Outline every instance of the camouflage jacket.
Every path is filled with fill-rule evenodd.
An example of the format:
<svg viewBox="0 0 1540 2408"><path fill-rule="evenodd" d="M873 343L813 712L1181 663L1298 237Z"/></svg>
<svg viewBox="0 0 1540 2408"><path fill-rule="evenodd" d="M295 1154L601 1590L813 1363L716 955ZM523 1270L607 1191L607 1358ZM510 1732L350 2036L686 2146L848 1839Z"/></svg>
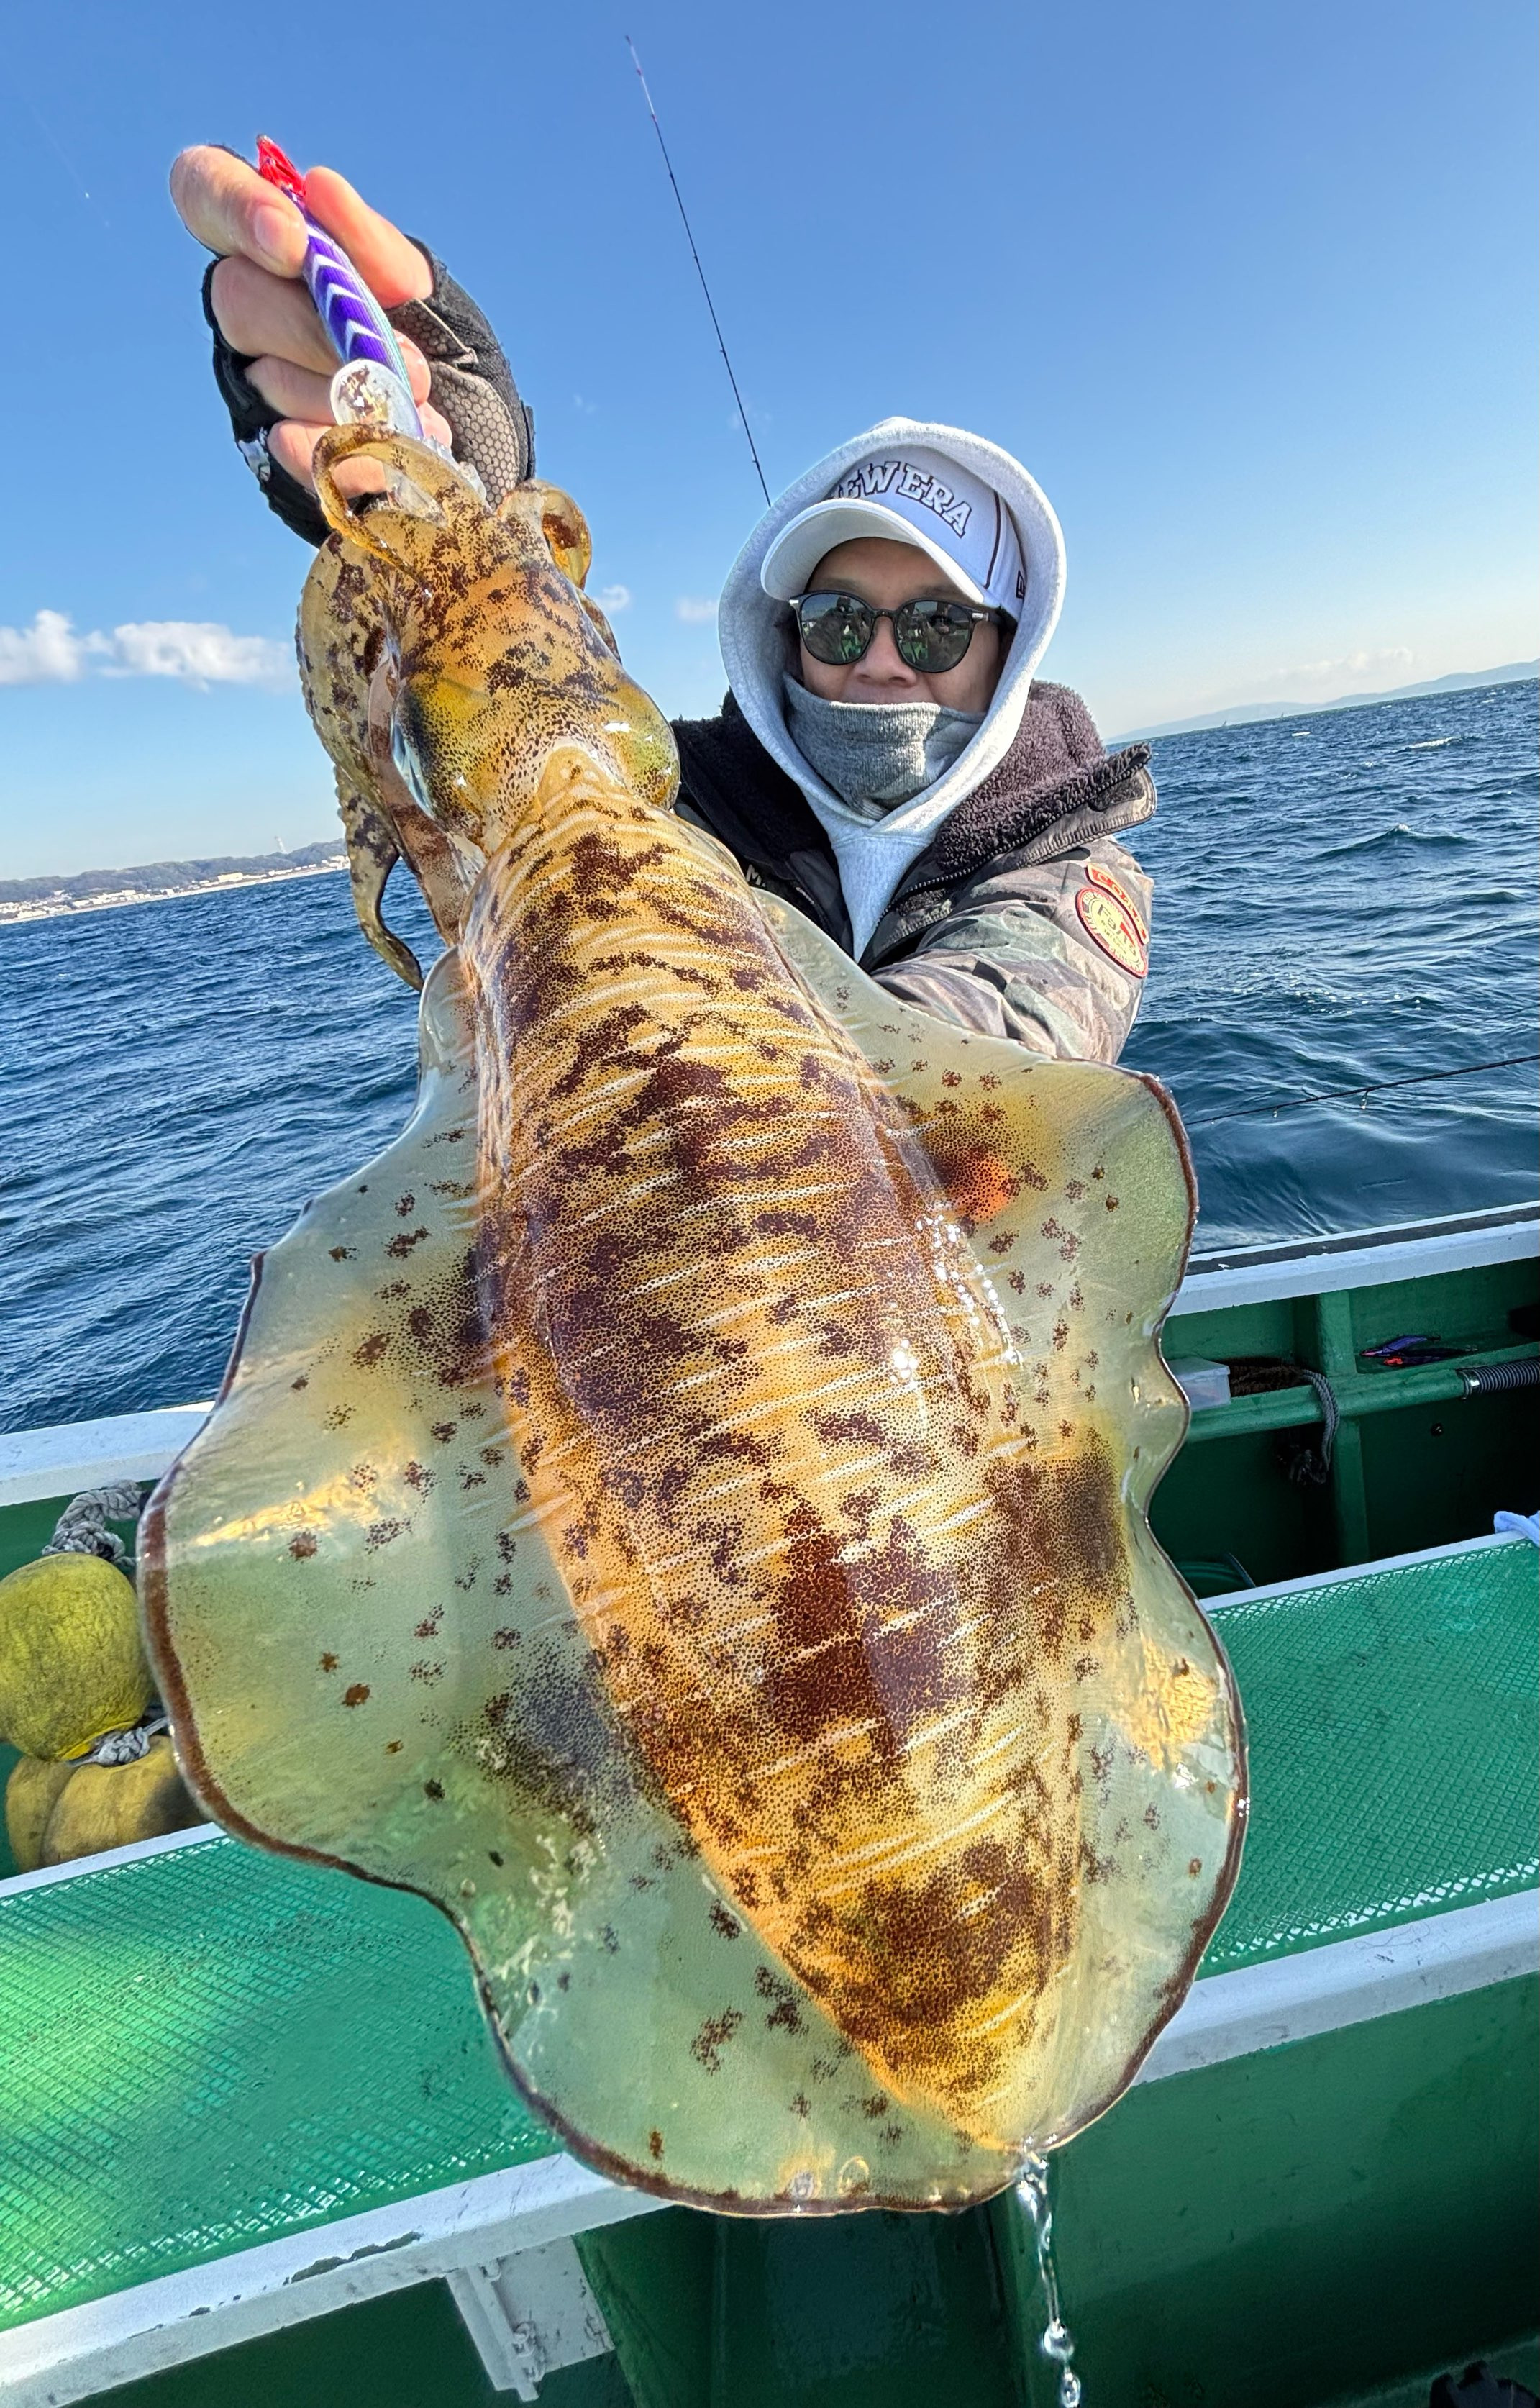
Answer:
<svg viewBox="0 0 1540 2408"><path fill-rule="evenodd" d="M1068 688L1036 681L1021 729L1005 760L952 813L901 881L863 957L863 968L899 996L937 1016L1063 1058L1116 1060L1134 1019L1147 967L1150 882L1116 837L1152 815L1156 799L1144 745L1107 757L1083 703ZM683 768L680 809L713 833L741 863L749 880L788 898L848 950L850 934L833 849L800 790L765 752L729 695L718 719L674 723Z"/></svg>

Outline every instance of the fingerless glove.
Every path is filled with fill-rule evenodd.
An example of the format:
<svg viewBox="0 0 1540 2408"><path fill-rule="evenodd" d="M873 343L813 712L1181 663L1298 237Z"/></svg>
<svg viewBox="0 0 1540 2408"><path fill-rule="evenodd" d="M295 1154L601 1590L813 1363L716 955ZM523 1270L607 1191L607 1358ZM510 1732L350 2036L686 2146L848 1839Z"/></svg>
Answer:
<svg viewBox="0 0 1540 2408"><path fill-rule="evenodd" d="M476 467L493 503L534 472L534 418L519 394L506 358L486 317L425 245L419 244L434 276L428 299L408 301L387 313L393 326L417 345L431 364L430 399L451 426L455 457ZM213 365L216 382L228 409L236 445L259 480L270 508L293 532L314 546L324 540L328 527L314 495L269 455L265 436L280 416L248 380L252 358L234 351L218 326L210 298L214 261L204 275L203 309L213 337Z"/></svg>

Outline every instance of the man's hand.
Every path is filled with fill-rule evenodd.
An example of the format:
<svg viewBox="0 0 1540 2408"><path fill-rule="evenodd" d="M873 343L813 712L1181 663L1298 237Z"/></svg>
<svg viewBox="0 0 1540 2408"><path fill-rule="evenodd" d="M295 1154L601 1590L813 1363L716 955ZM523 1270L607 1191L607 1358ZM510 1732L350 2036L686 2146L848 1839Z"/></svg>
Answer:
<svg viewBox="0 0 1540 2408"><path fill-rule="evenodd" d="M194 238L220 255L210 296L221 330L234 350L251 358L248 380L281 416L266 436L270 456L308 490L315 491L310 461L316 442L332 421L328 387L338 362L300 276L306 243L303 221L293 203L244 161L221 149L196 145L178 156L169 178L173 202ZM307 201L317 221L339 241L384 309L430 296L433 276L425 257L396 227L366 205L341 175L321 166L306 176ZM452 438L447 421L428 404L429 366L417 345L398 337L425 429L448 448Z"/></svg>

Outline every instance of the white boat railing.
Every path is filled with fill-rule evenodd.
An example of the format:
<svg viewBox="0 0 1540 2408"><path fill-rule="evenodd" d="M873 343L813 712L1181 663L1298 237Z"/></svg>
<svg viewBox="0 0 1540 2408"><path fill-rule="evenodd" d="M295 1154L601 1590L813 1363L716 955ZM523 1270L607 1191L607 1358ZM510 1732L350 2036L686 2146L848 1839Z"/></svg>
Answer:
<svg viewBox="0 0 1540 2408"><path fill-rule="evenodd" d="M1172 1316L1438 1275L1533 1255L1540 1247L1540 1201L1429 1222L1194 1255L1172 1309ZM195 1434L212 1407L206 1402L0 1435L0 1509L40 1499L68 1497L118 1481L156 1481Z"/></svg>
<svg viewBox="0 0 1540 2408"><path fill-rule="evenodd" d="M64 1498L123 1481L157 1481L202 1426L212 1406L205 1402L0 1435L0 1508L48 1498Z"/></svg>
<svg viewBox="0 0 1540 2408"><path fill-rule="evenodd" d="M1534 1255L1540 1249L1540 1199L1474 1213L1249 1247L1229 1248L1194 1254L1172 1309L1172 1316L1315 1295L1327 1295L1441 1275Z"/></svg>

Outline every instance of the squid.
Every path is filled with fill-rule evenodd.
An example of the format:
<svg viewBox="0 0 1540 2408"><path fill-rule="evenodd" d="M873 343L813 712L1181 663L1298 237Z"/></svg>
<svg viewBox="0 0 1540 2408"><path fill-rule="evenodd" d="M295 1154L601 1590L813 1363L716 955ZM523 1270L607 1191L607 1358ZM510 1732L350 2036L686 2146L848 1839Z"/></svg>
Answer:
<svg viewBox="0 0 1540 2408"><path fill-rule="evenodd" d="M677 810L673 735L583 592L590 539L569 498L531 481L492 508L454 463L412 435L364 419L321 438L316 481L331 529L301 604L300 665L313 720L336 766L361 924L390 964L422 988L417 1109L395 1142L315 1203L262 1259L218 1406L156 1492L141 1545L148 1632L186 1778L210 1814L258 1845L421 1893L453 1921L507 2071L536 2113L591 2167L670 2199L742 2214L963 2207L998 2192L1115 2101L1182 1999L1235 1879L1247 1808L1243 1716L1220 1646L1148 1527L1148 1501L1187 1425L1158 1335L1183 1270L1195 1201L1180 1123L1154 1081L955 1029L897 1001ZM381 916L384 880L399 859L418 880L445 948L426 977Z"/></svg>

